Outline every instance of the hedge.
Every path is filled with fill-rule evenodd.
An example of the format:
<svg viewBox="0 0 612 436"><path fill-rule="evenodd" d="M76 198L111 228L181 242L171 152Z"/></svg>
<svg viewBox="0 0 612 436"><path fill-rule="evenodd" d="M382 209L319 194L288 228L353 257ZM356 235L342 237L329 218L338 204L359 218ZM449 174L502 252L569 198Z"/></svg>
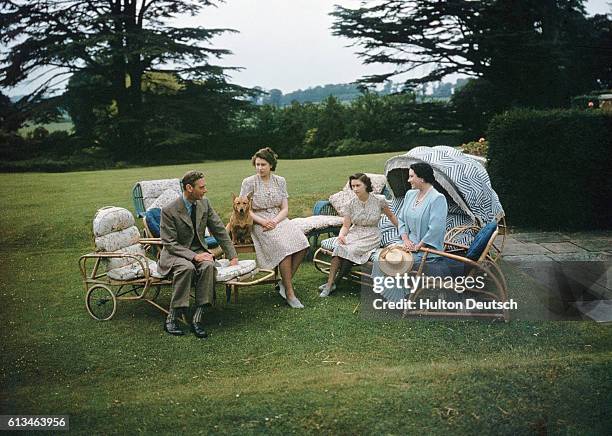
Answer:
<svg viewBox="0 0 612 436"><path fill-rule="evenodd" d="M556 110L540 111L523 109L510 111L495 117L489 125L487 136L489 144L488 157L492 183L498 193L510 225L532 227L544 230L580 230L612 228L612 174L611 169L612 113L599 110Z"/></svg>

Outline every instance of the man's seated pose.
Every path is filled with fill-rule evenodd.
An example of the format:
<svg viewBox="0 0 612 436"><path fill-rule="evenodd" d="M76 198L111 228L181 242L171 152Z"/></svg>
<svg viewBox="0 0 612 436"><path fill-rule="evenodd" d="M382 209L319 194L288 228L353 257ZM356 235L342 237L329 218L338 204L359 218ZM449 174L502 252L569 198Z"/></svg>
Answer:
<svg viewBox="0 0 612 436"><path fill-rule="evenodd" d="M164 326L165 331L173 335L184 335L183 330L177 325L177 317L189 308L190 287L195 278L195 294L196 306L192 320L192 330L197 337L204 338L208 336L201 323L204 306L211 304L213 298L215 274L214 259L203 239L207 226L210 232L219 242L227 258L231 259L230 265L238 265L237 253L221 220L204 195L207 191L204 174L198 171L189 171L182 177L183 195L162 208L160 231L163 247L158 264L159 272L164 275L171 273L173 277L173 292L169 312Z"/></svg>

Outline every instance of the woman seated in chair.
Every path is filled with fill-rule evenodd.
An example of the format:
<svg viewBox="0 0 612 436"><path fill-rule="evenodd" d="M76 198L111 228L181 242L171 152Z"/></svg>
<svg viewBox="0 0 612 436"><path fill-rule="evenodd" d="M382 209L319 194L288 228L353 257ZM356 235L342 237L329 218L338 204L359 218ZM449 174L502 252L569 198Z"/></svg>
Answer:
<svg viewBox="0 0 612 436"><path fill-rule="evenodd" d="M418 250L423 247L444 251L444 239L448 209L447 202L445 196L434 188L433 184L435 180L433 170L429 164L423 162L410 165L408 180L412 188L405 195L403 206L398 215L399 227L399 234L402 240L403 248L407 251L413 252L415 269L419 266L423 253ZM439 260L439 256L429 254L426 260L433 266Z"/></svg>
<svg viewBox="0 0 612 436"><path fill-rule="evenodd" d="M259 267L266 269L279 267L281 279L277 285L281 295L292 308L300 308L304 307L295 294L292 279L308 251L309 243L301 230L287 218L288 212L288 197L286 181L283 177L273 174L276 168L278 156L271 148L267 147L257 151L250 161L256 169L256 174L243 180L240 195L244 196L253 193L251 215L254 222L252 233L252 237L256 252Z"/></svg>
<svg viewBox="0 0 612 436"><path fill-rule="evenodd" d="M338 237L338 244L334 250L327 282L319 287L321 291L320 297L327 297L336 287L337 273L353 264L363 264L368 261L372 250L379 248L381 236L378 223L383 212L394 225L398 227L398 220L390 209L384 196L380 195L370 194L373 190L370 178L362 173L357 173L349 177L349 182L352 190L356 195L347 206L342 227Z"/></svg>

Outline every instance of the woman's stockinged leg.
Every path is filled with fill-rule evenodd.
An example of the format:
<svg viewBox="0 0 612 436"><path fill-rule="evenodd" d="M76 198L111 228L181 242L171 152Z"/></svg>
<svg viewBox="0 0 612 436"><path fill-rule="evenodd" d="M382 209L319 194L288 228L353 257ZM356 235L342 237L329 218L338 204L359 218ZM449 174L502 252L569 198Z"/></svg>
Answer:
<svg viewBox="0 0 612 436"><path fill-rule="evenodd" d="M291 278L293 278L305 257L308 251L308 249L304 249L304 250L299 251L291 255L292 261Z"/></svg>
<svg viewBox="0 0 612 436"><path fill-rule="evenodd" d="M294 290L292 283L292 256L290 255L284 258L279 264L279 268L281 279L286 291L286 295L287 299L291 299L295 298Z"/></svg>
<svg viewBox="0 0 612 436"><path fill-rule="evenodd" d="M331 289L331 288L335 281L337 273L343 259L337 256L333 256L331 261L330 270L327 283L328 288Z"/></svg>

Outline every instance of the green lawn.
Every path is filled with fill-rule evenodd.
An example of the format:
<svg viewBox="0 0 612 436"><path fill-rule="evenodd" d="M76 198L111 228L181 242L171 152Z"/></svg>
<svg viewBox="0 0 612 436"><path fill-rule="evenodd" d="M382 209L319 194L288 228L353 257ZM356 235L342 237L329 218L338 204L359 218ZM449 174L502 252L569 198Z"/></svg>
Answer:
<svg viewBox="0 0 612 436"><path fill-rule="evenodd" d="M353 434L472 433L533 433L608 434L612 424L612 327L583 322L558 322L392 321L367 320L352 311L359 302L359 289L345 285L328 299L319 299L316 288L324 279L309 262L304 264L296 280L296 289L306 309L300 312L284 306L269 285L242 290L238 304L226 304L221 298L205 317L211 337L203 342L190 335L178 339L162 332L162 313L143 303L120 302L114 319L108 322L93 321L85 310L83 289L77 267L78 257L92 249L91 221L98 207L115 204L132 210L131 189L137 180L178 177L188 168L202 169L208 176L209 198L225 220L229 216L231 193L239 191L241 179L254 171L247 160L135 169L57 174L0 174L0 237L2 360L0 414L69 414L71 431L82 434L143 433L297 433ZM279 162L278 173L288 180L291 216L309 215L315 199L325 198L344 184L348 175L356 171L381 172L391 154ZM508 271L510 290L533 299L539 290L527 277ZM164 305L170 300L168 289L159 298Z"/></svg>
<svg viewBox="0 0 612 436"><path fill-rule="evenodd" d="M41 125L27 125L19 129L19 134L24 136L33 131L38 127L43 127L50 133L57 131L72 131L74 127L72 121L67 120L63 120L63 121L48 123Z"/></svg>

